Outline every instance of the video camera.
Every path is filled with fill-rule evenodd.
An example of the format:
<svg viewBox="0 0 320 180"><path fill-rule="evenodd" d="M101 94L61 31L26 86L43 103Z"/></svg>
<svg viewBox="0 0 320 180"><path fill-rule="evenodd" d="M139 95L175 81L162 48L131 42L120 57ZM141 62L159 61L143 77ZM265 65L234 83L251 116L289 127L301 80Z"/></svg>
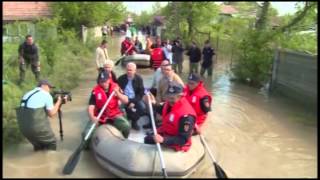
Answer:
<svg viewBox="0 0 320 180"><path fill-rule="evenodd" d="M72 101L72 96L71 92L62 90L57 90L59 91L54 91L53 90L52 95L54 99L54 102L57 102L59 96L60 96L62 100L62 104L64 104L68 101ZM65 99L64 97L66 97L66 101Z"/></svg>

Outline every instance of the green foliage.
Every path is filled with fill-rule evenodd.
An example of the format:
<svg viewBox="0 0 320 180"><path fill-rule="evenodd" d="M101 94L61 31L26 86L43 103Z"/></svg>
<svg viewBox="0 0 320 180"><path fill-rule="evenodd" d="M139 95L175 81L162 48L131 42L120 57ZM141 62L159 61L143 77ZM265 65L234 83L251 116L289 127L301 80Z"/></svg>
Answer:
<svg viewBox="0 0 320 180"><path fill-rule="evenodd" d="M134 20L134 21L138 28L139 27L145 26L151 23L149 22L152 22L153 18L153 13L149 13L146 11L142 11L140 15L138 17L137 15L133 16Z"/></svg>
<svg viewBox="0 0 320 180"><path fill-rule="evenodd" d="M233 70L238 79L243 82L248 81L251 85L256 86L261 86L268 79L271 68L272 58L273 52L269 44L269 43L264 34L268 34L268 32L261 33L260 31L253 30L249 30L243 40L239 44L238 48L240 53L237 55L239 55L236 67Z"/></svg>
<svg viewBox="0 0 320 180"><path fill-rule="evenodd" d="M21 134L18 130L18 125L16 121L16 113L14 108L19 104L22 93L20 89L14 84L13 83L9 83L3 86L3 96L2 94L3 102L3 139L5 143L15 143L20 141L23 139Z"/></svg>
<svg viewBox="0 0 320 180"><path fill-rule="evenodd" d="M277 42L281 48L291 49L292 50L309 53L312 54L317 54L317 37L315 32L313 33L296 33L286 34L282 34L278 36Z"/></svg>
<svg viewBox="0 0 320 180"><path fill-rule="evenodd" d="M60 26L67 29L72 29L78 32L80 31L80 26L83 25L87 27L93 27L104 24L106 22L113 24L119 23L125 19L126 13L126 9L121 2L56 2L52 4L54 16L60 18Z"/></svg>
<svg viewBox="0 0 320 180"><path fill-rule="evenodd" d="M167 6L163 8L161 12L166 18L166 25L167 29L164 36L172 39L178 36L182 38L184 42L188 44L189 42L193 40L197 41L198 37L194 36L200 31L206 31L204 32L212 31L212 27L214 24L214 20L217 16L219 11L218 12L218 7L215 3L211 2L170 2Z"/></svg>

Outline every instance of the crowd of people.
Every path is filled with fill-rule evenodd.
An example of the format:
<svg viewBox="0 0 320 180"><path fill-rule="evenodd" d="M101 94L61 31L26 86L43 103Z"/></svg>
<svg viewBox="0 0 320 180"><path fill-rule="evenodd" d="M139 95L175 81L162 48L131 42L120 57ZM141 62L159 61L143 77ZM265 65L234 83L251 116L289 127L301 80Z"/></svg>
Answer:
<svg viewBox="0 0 320 180"><path fill-rule="evenodd" d="M154 43L149 35L146 38L146 48L142 49L141 41L136 37L134 42L128 37L121 43L121 54L126 55L137 53L151 53L152 66L155 71L151 87L145 87L142 76L138 74L136 65L133 61L126 64L126 73L117 78L116 73L113 71L114 63L109 57L107 49L107 41L103 40L100 45L96 50L97 83L92 89L87 109L90 120L99 124L104 124L109 123L113 125L122 133L125 138L129 137L131 127L135 130L141 130L137 123L141 116L155 116L158 131L158 135L148 133L144 140L148 144L157 142L172 148L178 151L188 151L191 145L191 135L201 133L201 128L207 117L208 112L211 110L212 97L209 92L205 89L198 73L198 65L201 60L201 54L203 58L200 74L202 75L206 71L211 75L212 58L215 53L208 40L202 52L193 41L191 48L188 49L186 55L190 56L190 70L187 83L183 82L179 75L182 71L183 53L185 49L182 46L181 39L178 38L171 44L169 40L163 41L158 37ZM41 80L36 88L26 93L23 97L17 115L20 129L23 134L30 142L34 146L34 150L41 150L45 149L56 150L56 141L48 120L47 115L51 117L56 113L62 102L60 96L54 106L53 99L49 93L53 86L46 80ZM25 43L20 46L19 51L21 59L26 63L37 64L37 49L32 43L31 37L27 35ZM108 105L99 118L98 115L109 97L111 98ZM42 124L43 131L39 132L33 127L37 127L37 123ZM151 128L151 122L142 126L146 129ZM150 114L149 103L154 110L154 114ZM114 91L114 96L110 97L112 93Z"/></svg>
<svg viewBox="0 0 320 180"><path fill-rule="evenodd" d="M209 40L206 41L202 51L196 43L197 42L192 41L190 47L183 47L182 41L179 37L172 41L168 39L164 41L161 40L160 37L156 37L154 42L151 36L147 35L146 38L146 44L144 50L141 42L136 35L134 39L128 36L126 36L125 40L121 44L121 55L147 54L149 54L151 58L150 62L150 66L155 70L158 68L163 60L167 59L173 66L174 71L179 74L183 73L184 51L185 55L189 56L189 73L199 73L200 70L200 76L204 76L207 71L208 76L212 76L213 67L214 63L213 57L215 53L214 49L212 48ZM201 62L201 67L199 67Z"/></svg>
<svg viewBox="0 0 320 180"><path fill-rule="evenodd" d="M148 144L155 143L161 143L178 151L188 151L191 145L191 135L201 133L201 128L207 117L207 113L211 110L212 97L204 87L199 74L191 72L186 85L176 72L175 74L171 61L165 57L160 64L155 70L151 87L145 87L142 76L137 73L137 66L133 61L126 64L126 73L117 78L115 74L112 70L113 65L113 61L109 60L105 61L104 69L98 71L97 85L93 90L90 99L88 111L92 120L102 124L109 123L114 125L127 139L131 128L135 130L140 130L137 121L143 116L154 116L159 131L157 135L148 132L143 142ZM108 104L107 108L104 113L107 113L98 120L97 116L104 103L113 90L117 94L111 99L117 99L122 104L116 108L114 104ZM152 49L162 46L161 41L157 41L156 43L151 45ZM141 127L145 129L151 128L151 121ZM149 103L151 103L154 114L150 114ZM97 103L99 95L101 103ZM125 42L129 40L126 36ZM146 88L149 93L146 94Z"/></svg>

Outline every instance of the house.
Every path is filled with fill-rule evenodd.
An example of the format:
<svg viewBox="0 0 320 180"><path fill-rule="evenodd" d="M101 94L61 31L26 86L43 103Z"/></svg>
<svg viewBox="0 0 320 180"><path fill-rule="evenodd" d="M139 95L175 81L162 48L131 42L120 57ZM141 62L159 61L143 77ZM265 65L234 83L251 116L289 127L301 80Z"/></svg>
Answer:
<svg viewBox="0 0 320 180"><path fill-rule="evenodd" d="M8 2L3 2L3 30L3 42L21 41L25 36L26 34L30 34L34 36L36 35L36 28L35 21L40 18L48 18L52 17L52 13L50 7L50 2L12 2L6 1ZM55 29L51 30L53 31L49 30L50 31L55 33ZM14 22L20 22L17 24Z"/></svg>
<svg viewBox="0 0 320 180"><path fill-rule="evenodd" d="M232 6L230 5L221 5L220 8L220 13L219 13L220 15L225 16L231 17L239 12L238 11L238 10Z"/></svg>
<svg viewBox="0 0 320 180"><path fill-rule="evenodd" d="M3 21L6 23L14 21L30 21L35 20L40 17L51 17L52 15L51 10L50 12L49 2L3 2Z"/></svg>

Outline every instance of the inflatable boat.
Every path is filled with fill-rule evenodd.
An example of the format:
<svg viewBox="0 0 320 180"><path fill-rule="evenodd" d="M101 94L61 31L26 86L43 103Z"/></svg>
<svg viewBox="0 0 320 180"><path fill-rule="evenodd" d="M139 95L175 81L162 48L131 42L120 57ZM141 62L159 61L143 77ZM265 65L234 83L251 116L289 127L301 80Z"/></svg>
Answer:
<svg viewBox="0 0 320 180"><path fill-rule="evenodd" d="M130 55L123 57L122 61L121 59L122 65L123 66L125 67L128 62L133 62L138 66L136 67L140 67L145 68L150 67L150 55L146 54L133 54L135 55Z"/></svg>
<svg viewBox="0 0 320 180"><path fill-rule="evenodd" d="M107 124L98 127L92 137L91 142L91 149L97 162L104 168L118 177L123 178L163 178L159 156L156 145L144 144L143 141L145 134L145 130L136 131L132 129L129 136L126 140L119 131L111 125ZM161 146L167 173L169 178L184 178L188 177L197 170L205 156L205 148L201 141L199 136L192 136L192 147L186 152L177 152L169 148Z"/></svg>

